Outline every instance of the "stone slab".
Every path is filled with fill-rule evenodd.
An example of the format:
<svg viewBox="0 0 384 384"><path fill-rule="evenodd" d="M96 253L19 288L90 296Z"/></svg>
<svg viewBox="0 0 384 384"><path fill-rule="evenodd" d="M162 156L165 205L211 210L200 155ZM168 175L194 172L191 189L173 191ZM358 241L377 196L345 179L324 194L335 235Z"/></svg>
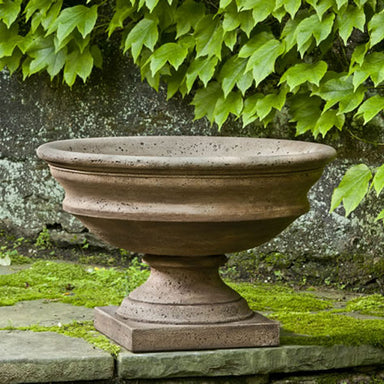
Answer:
<svg viewBox="0 0 384 384"><path fill-rule="evenodd" d="M278 347L252 348L202 351L169 352L147 353L134 353L126 351L121 352L118 357L118 376L123 379L138 379L188 377L201 377L255 375L260 375L274 373L281 373L319 371L363 366L384 365L384 349L370 346L333 346L329 347L317 346L282 346Z"/></svg>
<svg viewBox="0 0 384 384"><path fill-rule="evenodd" d="M32 325L51 326L57 325L58 323L65 324L70 323L73 321L88 321L93 320L93 309L57 302L55 302L44 300L34 300L30 301L23 301L11 306L0 307L0 328L4 328L9 326L18 327L24 327Z"/></svg>
<svg viewBox="0 0 384 384"><path fill-rule="evenodd" d="M112 378L114 373L114 359L110 354L94 347L80 339L49 332L36 333L25 331L0 331L0 384L30 383L42 383L87 380L103 380Z"/></svg>
<svg viewBox="0 0 384 384"><path fill-rule="evenodd" d="M279 345L279 323L256 313L249 319L233 322L216 324L190 324L182 325L135 322L123 319L115 313L118 307L110 306L95 308L95 328L119 344L133 352L183 350L197 350L217 348L231 348L263 346L274 346Z"/></svg>

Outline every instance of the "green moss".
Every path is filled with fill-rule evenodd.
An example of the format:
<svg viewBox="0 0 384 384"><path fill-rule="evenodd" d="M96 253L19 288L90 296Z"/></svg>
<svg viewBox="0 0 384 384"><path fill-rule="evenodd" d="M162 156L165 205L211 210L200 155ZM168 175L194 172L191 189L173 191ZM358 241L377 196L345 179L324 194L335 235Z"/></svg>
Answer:
<svg viewBox="0 0 384 384"><path fill-rule="evenodd" d="M287 311L300 312L315 311L333 308L333 301L321 299L307 292L297 292L286 286L281 285L241 283L227 283L246 299L251 309L258 311L272 311L276 312Z"/></svg>
<svg viewBox="0 0 384 384"><path fill-rule="evenodd" d="M350 312L359 312L363 314L377 316L384 316L384 297L379 294L374 294L372 295L354 299L349 301L346 306L346 310Z"/></svg>
<svg viewBox="0 0 384 384"><path fill-rule="evenodd" d="M62 302L89 307L112 305L118 305L127 294L147 279L149 271L136 260L126 271L112 269L87 267L74 264L45 261L37 261L28 269L9 275L0 276L0 305L12 305L19 301L39 299L58 299Z"/></svg>
<svg viewBox="0 0 384 384"><path fill-rule="evenodd" d="M94 327L92 321L86 321L84 322L73 322L69 324L60 325L48 327L38 325L34 325L27 327L7 327L2 330L17 330L39 332L54 332L68 336L72 337L81 338L93 345L110 353L115 356L119 353L120 347L113 343L106 337L98 332Z"/></svg>
<svg viewBox="0 0 384 384"><path fill-rule="evenodd" d="M286 335L281 338L282 344L299 344L334 345L338 344L345 345L359 345L364 344L384 347L384 321L380 319L360 319L345 315L332 311L315 313L297 313L293 312L287 313L274 313L271 317L281 322L284 330L297 335Z"/></svg>

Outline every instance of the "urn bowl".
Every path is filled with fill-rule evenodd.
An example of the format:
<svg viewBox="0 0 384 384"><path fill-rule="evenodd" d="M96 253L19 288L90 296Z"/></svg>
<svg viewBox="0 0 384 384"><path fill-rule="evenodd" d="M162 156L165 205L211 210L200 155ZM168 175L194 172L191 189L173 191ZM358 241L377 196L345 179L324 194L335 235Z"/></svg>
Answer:
<svg viewBox="0 0 384 384"><path fill-rule="evenodd" d="M335 150L325 145L297 141L266 139L222 137L149 136L145 137L120 137L79 139L51 142L38 147L38 156L48 162L53 175L65 189L64 210L76 216L95 234L110 244L133 251L147 254L189 256L215 255L247 249L257 246L271 239L309 209L307 193L310 188L321 176L325 164L335 156Z"/></svg>

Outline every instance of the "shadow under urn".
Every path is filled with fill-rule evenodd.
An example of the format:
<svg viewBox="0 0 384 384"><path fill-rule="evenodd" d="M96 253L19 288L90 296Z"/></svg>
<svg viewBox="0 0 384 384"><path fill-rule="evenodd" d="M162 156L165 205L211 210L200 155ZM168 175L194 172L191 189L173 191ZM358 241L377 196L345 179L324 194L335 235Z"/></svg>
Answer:
<svg viewBox="0 0 384 384"><path fill-rule="evenodd" d="M310 208L306 193L320 177L326 164L336 156L334 148L320 144L287 140L223 137L177 136L137 136L65 140L47 143L37 149L38 156L48 162L52 175L65 189L64 210L76 216L91 231L103 240L117 247L144 254L144 260L152 268L149 279L125 298L119 307L95 307L95 328L132 352L272 346L279 345L279 324L250 310L245 300L222 281L217 269L227 261L224 254L249 249L270 240Z"/></svg>

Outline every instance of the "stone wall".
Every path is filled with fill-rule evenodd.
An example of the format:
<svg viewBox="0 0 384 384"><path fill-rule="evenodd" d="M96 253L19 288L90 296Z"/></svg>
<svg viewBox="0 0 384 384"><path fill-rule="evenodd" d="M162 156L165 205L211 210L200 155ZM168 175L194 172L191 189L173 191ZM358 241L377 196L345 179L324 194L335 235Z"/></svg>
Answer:
<svg viewBox="0 0 384 384"><path fill-rule="evenodd" d="M167 102L164 88L157 93L146 84L141 82L139 71L126 59L116 54L111 54L111 59L106 63L103 71L97 70L85 86L78 82L71 90L56 80L52 83L44 76L36 76L24 81L17 75L10 77L6 71L0 72L0 138L0 226L30 237L36 237L43 227L59 229L59 237L69 233L80 233L83 229L78 221L61 210L62 190L50 176L46 165L35 157L35 148L47 141L71 138L98 136L141 135L248 135L293 138L294 130L284 112L276 119L273 126L267 130L254 126L243 130L238 122L228 122L219 133L204 120L193 121L193 110L188 100L182 100L179 96ZM351 140L349 136L341 137L336 133L327 141L339 149L339 158L327 168L323 178L309 193L312 210L298 220L280 236L260 248L265 253L277 251L294 257L305 254L318 258L326 258L345 253L381 256L384 243L383 225L373 220L383 205L384 201L372 198L348 218L344 217L342 208L331 214L328 213L332 190L337 185L348 166L365 161L378 166L383 160L383 150ZM380 130L382 126L379 120L376 130Z"/></svg>

